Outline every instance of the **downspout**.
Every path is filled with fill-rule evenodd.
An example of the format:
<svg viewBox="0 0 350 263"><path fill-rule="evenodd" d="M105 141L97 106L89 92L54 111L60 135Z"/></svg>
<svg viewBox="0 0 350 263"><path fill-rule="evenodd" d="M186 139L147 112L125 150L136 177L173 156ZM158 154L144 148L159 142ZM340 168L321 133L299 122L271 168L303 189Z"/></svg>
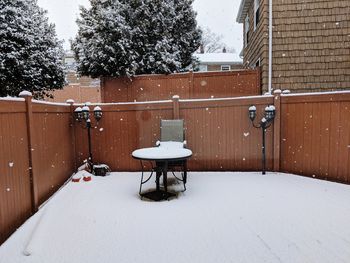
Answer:
<svg viewBox="0 0 350 263"><path fill-rule="evenodd" d="M272 92L272 40L273 28L272 21L273 23L272 14L273 10L272 9L273 5L272 1L274 0L269 0L269 61L268 80L268 93L271 94Z"/></svg>

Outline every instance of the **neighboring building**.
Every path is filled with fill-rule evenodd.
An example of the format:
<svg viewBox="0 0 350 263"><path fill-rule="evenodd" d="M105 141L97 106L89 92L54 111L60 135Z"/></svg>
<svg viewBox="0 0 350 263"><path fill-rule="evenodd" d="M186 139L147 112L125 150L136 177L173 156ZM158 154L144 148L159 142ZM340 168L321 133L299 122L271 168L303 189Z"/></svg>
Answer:
<svg viewBox="0 0 350 263"><path fill-rule="evenodd" d="M308 0L304 1L286 0L274 0L272 8L273 21L272 54L272 89L289 89L295 92L318 91L325 91L350 89L350 0ZM244 25L244 46L242 51L244 67L249 68L261 67L262 78L261 83L264 91L268 91L269 43L269 0L242 0L236 21Z"/></svg>
<svg viewBox="0 0 350 263"><path fill-rule="evenodd" d="M66 86L61 90L56 90L51 94L55 97L52 99L45 99L49 101L60 102L64 102L68 99L72 99L76 102L82 103L87 101L92 102L101 102L100 81L99 79L94 79L87 77L83 76L79 76L76 71L76 63L74 55L70 50L65 53L64 61L67 72L66 75Z"/></svg>
<svg viewBox="0 0 350 263"><path fill-rule="evenodd" d="M203 72L204 71L227 71L237 69L242 69L243 67L241 60L236 54L232 53L197 53L193 55L198 59L199 63L199 71Z"/></svg>

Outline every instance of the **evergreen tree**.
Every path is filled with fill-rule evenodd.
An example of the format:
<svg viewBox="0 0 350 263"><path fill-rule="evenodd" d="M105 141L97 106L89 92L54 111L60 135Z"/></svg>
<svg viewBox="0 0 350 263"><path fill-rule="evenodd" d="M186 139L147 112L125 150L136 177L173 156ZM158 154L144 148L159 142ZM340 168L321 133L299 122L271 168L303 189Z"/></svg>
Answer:
<svg viewBox="0 0 350 263"><path fill-rule="evenodd" d="M60 43L56 38L54 26L49 23L45 12L37 4L36 0L0 0L0 96L17 96L21 90L26 90L31 91L36 98L42 98L49 95L50 90L61 88L64 84L63 50Z"/></svg>
<svg viewBox="0 0 350 263"><path fill-rule="evenodd" d="M201 32L198 28L195 18L196 15L192 8L192 0L91 0L91 9L81 8L81 18L77 21L79 28L78 34L72 45L78 64L79 73L93 77L110 76L132 76L138 74L169 73L183 71L193 63L192 53L200 46Z"/></svg>

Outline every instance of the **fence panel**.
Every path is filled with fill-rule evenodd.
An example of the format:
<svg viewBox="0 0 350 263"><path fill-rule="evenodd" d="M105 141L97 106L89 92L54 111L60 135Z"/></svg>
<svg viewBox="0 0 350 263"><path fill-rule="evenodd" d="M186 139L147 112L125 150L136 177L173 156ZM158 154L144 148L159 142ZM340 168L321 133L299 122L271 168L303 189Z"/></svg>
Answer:
<svg viewBox="0 0 350 263"><path fill-rule="evenodd" d="M158 75L154 77L142 76L134 78L132 83L130 81L129 90L130 88L131 98L129 95L129 101L153 101L169 99L174 95L178 95L182 97L189 97L189 83L188 74L176 74L172 75Z"/></svg>
<svg viewBox="0 0 350 263"><path fill-rule="evenodd" d="M258 70L246 70L244 71L221 72L211 73L198 73L194 74L194 83L190 98L218 98L235 97L256 95L260 94L260 76Z"/></svg>
<svg viewBox="0 0 350 263"><path fill-rule="evenodd" d="M194 154L189 163L189 169L194 170L261 170L261 148L262 144L261 131L253 128L248 117L248 107L253 104L258 107L258 111L262 112L266 105L273 103L273 96L260 97L210 100L180 100L179 104L180 110L180 118L185 119L187 141ZM98 126L92 130L93 161L106 163L111 166L112 170L121 171L134 171L140 169L139 163L132 159L131 152L137 148L154 146L159 137L160 125L160 118L173 118L173 106L171 101L162 103L118 104L100 104L104 114ZM76 140L78 162L82 163L87 157L87 131L76 125ZM272 126L267 133L267 158L268 168L272 170L272 159L273 155L272 142L273 131Z"/></svg>
<svg viewBox="0 0 350 263"><path fill-rule="evenodd" d="M308 176L316 178L348 183L350 183L350 93L345 92L341 93L320 94L308 95L303 94L297 95L282 96L281 141L281 167L282 171Z"/></svg>
<svg viewBox="0 0 350 263"><path fill-rule="evenodd" d="M273 103L273 96L265 97L256 98L217 100L180 101L180 116L185 119L186 125L186 137L189 147L194 153L193 157L189 160L189 167L191 170L242 171L248 171L261 170L262 164L262 130L253 128L248 117L248 108L252 105L256 105L259 118L266 106ZM272 163L273 151L272 147L273 133L272 127L267 130L266 138L267 138L266 144L267 168L272 170Z"/></svg>
<svg viewBox="0 0 350 263"><path fill-rule="evenodd" d="M75 169L74 144L72 137L73 131L71 110L69 105L65 106L61 105L37 103L33 102L33 162L35 165L35 172L38 184L37 186L40 204L49 198L72 174Z"/></svg>
<svg viewBox="0 0 350 263"><path fill-rule="evenodd" d="M31 102L31 96L26 95L26 99L17 99L13 101L5 100L0 100L0 120L1 124L0 131L0 244L34 212L38 206L50 197L71 175L75 168L73 133L71 112L70 105L58 105L45 103Z"/></svg>
<svg viewBox="0 0 350 263"><path fill-rule="evenodd" d="M107 164L115 171L133 171L140 170L140 163L131 158L131 152L138 148L155 146L155 142L159 139L160 119L172 119L173 113L171 100L166 102L156 103L100 105L103 111L103 116L98 126L93 122L92 137L92 152L94 162L100 163L102 162ZM88 158L88 141L87 132L82 125L76 125L76 142L78 163L81 164L83 160Z"/></svg>
<svg viewBox="0 0 350 263"><path fill-rule="evenodd" d="M26 109L24 99L13 101L0 100L0 189L0 244L17 228L31 215L32 208L31 197L31 188L29 172L30 168L28 154L28 142L26 120Z"/></svg>
<svg viewBox="0 0 350 263"><path fill-rule="evenodd" d="M218 98L233 97L253 95L257 95L261 93L260 88L260 72L258 68L257 70L240 70L225 72L194 72L165 75L149 75L137 76L131 79L123 78L106 78L102 80L101 85L102 102L121 102L148 101L165 100L175 95L179 95L182 99L201 98Z"/></svg>

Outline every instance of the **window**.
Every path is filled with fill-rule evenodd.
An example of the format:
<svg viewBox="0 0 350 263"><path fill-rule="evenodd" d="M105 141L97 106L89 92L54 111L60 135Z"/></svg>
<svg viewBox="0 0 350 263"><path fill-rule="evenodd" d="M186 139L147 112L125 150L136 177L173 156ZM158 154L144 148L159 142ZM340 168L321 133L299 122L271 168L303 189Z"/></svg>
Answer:
<svg viewBox="0 0 350 263"><path fill-rule="evenodd" d="M260 58L256 61L255 68L260 67L261 63L261 59Z"/></svg>
<svg viewBox="0 0 350 263"><path fill-rule="evenodd" d="M221 65L221 71L227 71L231 70L231 66L229 65Z"/></svg>
<svg viewBox="0 0 350 263"><path fill-rule="evenodd" d="M260 5L259 0L254 0L254 30L256 30L256 28L259 22L260 14Z"/></svg>
<svg viewBox="0 0 350 263"><path fill-rule="evenodd" d="M245 19L245 27L244 25L245 29L245 46L247 46L249 42L249 16L247 15Z"/></svg>

